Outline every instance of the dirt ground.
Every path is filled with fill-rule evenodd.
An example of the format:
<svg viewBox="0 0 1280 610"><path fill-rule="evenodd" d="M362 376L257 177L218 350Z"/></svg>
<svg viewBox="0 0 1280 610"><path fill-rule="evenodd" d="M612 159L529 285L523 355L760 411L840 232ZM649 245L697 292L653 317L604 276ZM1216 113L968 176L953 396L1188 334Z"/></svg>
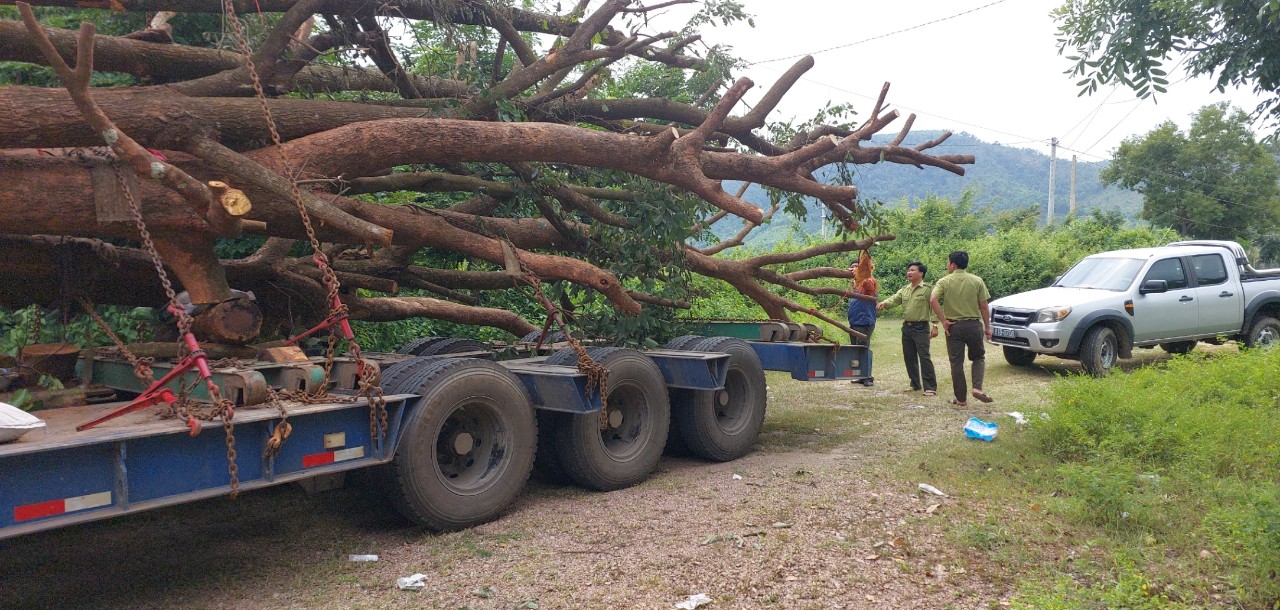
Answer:
<svg viewBox="0 0 1280 610"><path fill-rule="evenodd" d="M235 501L218 499L0 542L0 607L9 608L575 608L671 608L692 594L704 593L714 600L707 608L976 608L997 605L1009 592L970 565L964 551L951 548L933 522L946 518L953 500L918 494L914 483L877 477L876 456L853 443L827 451L764 451L724 464L665 457L657 474L639 486L606 494L534 483L508 514L498 521L463 532L437 535L404 524L354 489L308 495L293 486L250 493ZM863 412L882 434L904 434L891 442L876 441L881 450L910 451L910 444L926 442L925 422L893 429L875 412ZM417 593L396 589L396 578L417 573L427 574L427 588ZM910 410L910 419L956 418L938 408ZM828 383L829 393L850 394L870 391ZM378 554L377 563L352 563L349 554Z"/></svg>

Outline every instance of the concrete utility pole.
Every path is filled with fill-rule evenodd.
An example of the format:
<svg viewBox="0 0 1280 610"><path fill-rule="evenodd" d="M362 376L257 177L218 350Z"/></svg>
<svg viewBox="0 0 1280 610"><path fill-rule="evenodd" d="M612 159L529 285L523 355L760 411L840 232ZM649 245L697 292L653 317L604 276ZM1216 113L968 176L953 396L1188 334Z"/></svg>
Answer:
<svg viewBox="0 0 1280 610"><path fill-rule="evenodd" d="M1076 202L1077 168L1077 156L1073 154L1072 158L1071 169L1069 204L1069 216L1074 217L1077 209Z"/></svg>
<svg viewBox="0 0 1280 610"><path fill-rule="evenodd" d="M1055 200L1055 179L1056 157L1056 151L1059 141L1056 137L1051 139L1051 161L1049 171L1049 190L1046 219L1046 226L1053 223Z"/></svg>

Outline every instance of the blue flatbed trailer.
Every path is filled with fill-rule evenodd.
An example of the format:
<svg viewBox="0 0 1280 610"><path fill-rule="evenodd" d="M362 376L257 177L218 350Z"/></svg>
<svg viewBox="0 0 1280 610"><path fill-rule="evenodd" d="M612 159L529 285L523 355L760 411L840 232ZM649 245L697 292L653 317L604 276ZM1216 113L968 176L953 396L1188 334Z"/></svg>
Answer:
<svg viewBox="0 0 1280 610"><path fill-rule="evenodd" d="M270 402L237 405L233 420L236 474L241 491L369 467L384 469L394 504L410 518L440 530L467 527L496 517L518 494L533 467L534 447L568 469L572 481L597 489L625 488L652 472L669 430L681 434L698 455L717 460L733 459L750 450L764 418L764 370L783 370L799 381L853 379L870 376L870 353L865 347L709 338L702 351L592 348L594 355L610 372L605 402L569 353L496 362L452 356L367 355L383 367L386 425L365 399L349 398L314 404L282 402L293 431L275 457L263 452L281 420L280 410ZM193 437L183 420L162 417L159 406L133 412L79 432L76 427L121 407L121 402L35 411L46 427L0 446L0 539L231 493L227 435L217 422L208 423ZM259 396L267 379L293 389L314 387L315 363L294 366L257 364L214 372L231 396ZM112 379L124 391L135 391L117 363L96 362L90 373ZM355 393L351 361L335 366L336 395ZM550 441L538 436L539 425Z"/></svg>

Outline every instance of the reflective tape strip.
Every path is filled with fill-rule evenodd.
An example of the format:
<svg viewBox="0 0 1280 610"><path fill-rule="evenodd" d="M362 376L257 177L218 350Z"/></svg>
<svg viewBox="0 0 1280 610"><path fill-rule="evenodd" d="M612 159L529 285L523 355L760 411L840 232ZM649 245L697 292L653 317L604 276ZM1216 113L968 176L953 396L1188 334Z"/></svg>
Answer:
<svg viewBox="0 0 1280 610"><path fill-rule="evenodd" d="M359 458L364 456L364 447L360 446L341 450L308 455L303 457L302 463L304 468L310 468L353 459Z"/></svg>
<svg viewBox="0 0 1280 610"><path fill-rule="evenodd" d="M14 508L14 521L17 522L91 509L110 505L112 501L112 496L110 491L91 494L19 506Z"/></svg>
<svg viewBox="0 0 1280 610"><path fill-rule="evenodd" d="M810 370L809 373L809 378L821 378L825 377L825 371L814 371Z"/></svg>

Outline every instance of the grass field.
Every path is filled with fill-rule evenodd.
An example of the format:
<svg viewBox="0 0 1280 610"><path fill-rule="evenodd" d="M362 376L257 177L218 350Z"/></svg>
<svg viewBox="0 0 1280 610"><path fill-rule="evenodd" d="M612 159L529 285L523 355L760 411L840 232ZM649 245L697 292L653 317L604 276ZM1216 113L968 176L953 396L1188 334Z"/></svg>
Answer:
<svg viewBox="0 0 1280 610"><path fill-rule="evenodd" d="M898 321L883 320L873 339L877 385L875 396L855 396L867 411L845 417L812 398L786 394L811 390L801 385L780 386L776 406L768 427L827 428L820 441L787 434L789 442L816 449L851 442L868 449L883 439L921 438L929 440L894 459L882 459L875 467L883 476L930 481L953 496L970 499L952 513L947 535L954 544L983 552L990 577L1011 579L1018 591L1013 605L1028 608L1280 608L1280 375L1280 351L1242 353L1233 346L1201 346L1188 357L1171 357L1158 349L1142 351L1107 380L1081 376L1077 363L1043 358L1027 369L1008 366L997 349L988 351L987 392L997 399L993 405L970 404L981 410L948 413L940 398L950 394L944 344L933 341L940 388L937 400L900 392L908 386L900 354ZM1001 432L993 444L962 440L961 427L969 415L999 423ZM1019 426L1008 413L1021 412L1030 422ZM885 435L885 428L906 428Z"/></svg>

